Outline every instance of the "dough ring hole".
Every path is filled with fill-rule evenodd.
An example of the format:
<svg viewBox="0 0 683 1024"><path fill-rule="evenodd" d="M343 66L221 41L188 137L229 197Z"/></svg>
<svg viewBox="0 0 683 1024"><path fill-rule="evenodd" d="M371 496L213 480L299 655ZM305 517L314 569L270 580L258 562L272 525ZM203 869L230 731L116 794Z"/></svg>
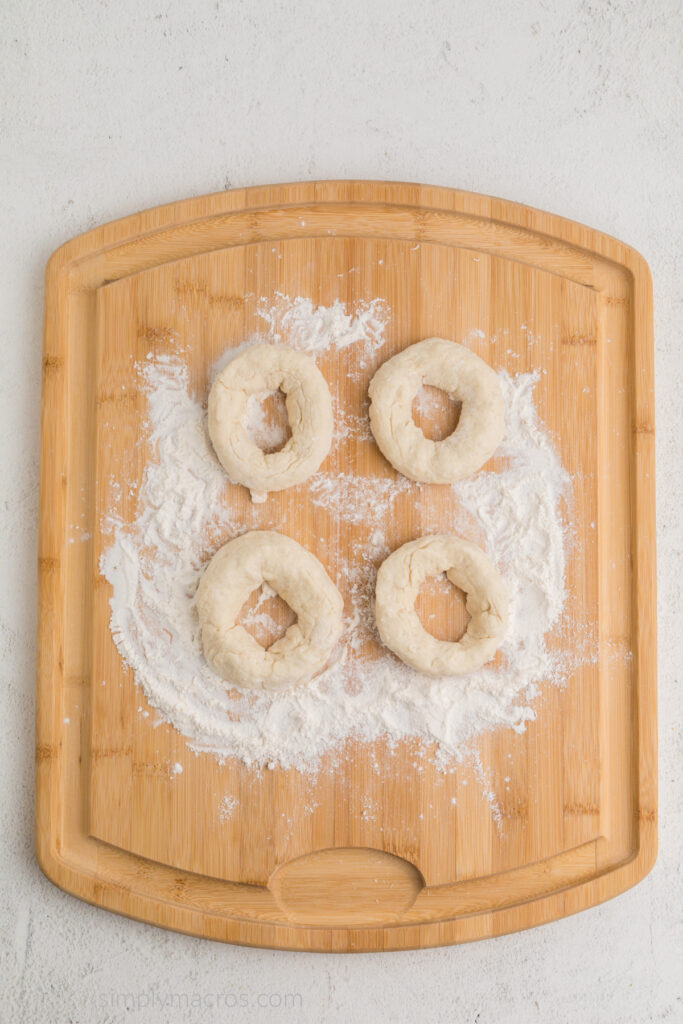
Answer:
<svg viewBox="0 0 683 1024"><path fill-rule="evenodd" d="M251 439L266 455L280 451L293 436L285 403L286 397L282 389L277 390L249 396L246 409L246 430Z"/></svg>
<svg viewBox="0 0 683 1024"><path fill-rule="evenodd" d="M463 637L471 618L466 608L466 593L450 582L445 573L429 577L421 584L415 603L415 610L425 630L438 640L455 643Z"/></svg>
<svg viewBox="0 0 683 1024"><path fill-rule="evenodd" d="M290 626L296 622L298 617L286 601L267 584L263 584L253 591L242 607L236 621L239 625L243 626L266 651L286 633Z"/></svg>
<svg viewBox="0 0 683 1024"><path fill-rule="evenodd" d="M433 441L440 441L454 433L459 422L462 408L462 403L441 389L430 385L422 385L417 392L412 404L412 417L415 424L422 432L427 439Z"/></svg>

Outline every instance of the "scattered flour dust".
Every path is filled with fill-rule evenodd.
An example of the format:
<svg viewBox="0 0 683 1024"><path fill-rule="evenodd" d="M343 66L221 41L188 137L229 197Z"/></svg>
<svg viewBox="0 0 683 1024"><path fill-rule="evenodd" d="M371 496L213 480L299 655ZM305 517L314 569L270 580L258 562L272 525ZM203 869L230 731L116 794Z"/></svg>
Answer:
<svg viewBox="0 0 683 1024"><path fill-rule="evenodd" d="M360 477L353 474L341 473L337 475L318 473L312 476L308 484L309 497L313 505L326 508L334 507L346 522L361 523L386 512L399 494L411 488L411 482L403 477L394 478Z"/></svg>
<svg viewBox="0 0 683 1024"><path fill-rule="evenodd" d="M222 797L219 809L219 819L221 822L225 822L229 820L239 806L239 801L233 795L227 794Z"/></svg>
<svg viewBox="0 0 683 1024"><path fill-rule="evenodd" d="M350 314L344 304L337 300L330 306L314 306L310 299L299 296L293 300L276 291L276 302L272 305L263 299L258 305L257 314L268 325L268 340L278 344L284 339L290 344L305 351L313 353L333 346L338 349L363 343L361 366L366 365L373 352L384 345L384 328L388 320L388 308L384 300L361 301Z"/></svg>
<svg viewBox="0 0 683 1024"><path fill-rule="evenodd" d="M563 513L570 483L551 442L537 418L532 396L537 374L499 375L505 399L507 434L500 451L504 464L500 471L481 473L452 487L453 511L449 523L435 522L433 530L454 529L479 538L508 583L511 595L510 625L497 661L463 678L428 678L404 665L377 644L372 606L376 569L389 552L383 533L369 525L365 540L357 543L338 581L348 595L346 633L330 666L313 682L287 693L271 694L230 690L204 661L193 595L205 563L220 544L246 529L258 528L264 506L254 506L250 523L239 522L221 500L228 483L209 445L201 399L191 395L187 370L180 354L145 361L137 368L148 405L148 441L156 454L145 466L135 523L123 524L113 507L103 524L111 540L101 559L101 571L112 587L110 628L121 656L134 670L136 681L160 716L187 737L192 747L259 766L280 765L315 772L322 757L351 736L367 739L415 737L437 748L437 763L444 767L466 755L468 742L480 732L502 726L521 731L535 714L530 704L542 682L563 682L579 654L552 654L545 637L561 626L565 604L565 532ZM262 302L258 311L268 330L258 339L295 345L314 354L330 347L360 346L357 362L369 364L382 346L389 313L384 303L366 303L349 312L341 302L316 308L309 299L278 296L271 307ZM352 523L377 521L399 495L411 490L419 503L422 487L401 477L368 479L318 473L308 482L308 499ZM361 655L369 643L380 653L371 663ZM249 614L258 622L267 589ZM228 797L221 812L227 818L234 808Z"/></svg>

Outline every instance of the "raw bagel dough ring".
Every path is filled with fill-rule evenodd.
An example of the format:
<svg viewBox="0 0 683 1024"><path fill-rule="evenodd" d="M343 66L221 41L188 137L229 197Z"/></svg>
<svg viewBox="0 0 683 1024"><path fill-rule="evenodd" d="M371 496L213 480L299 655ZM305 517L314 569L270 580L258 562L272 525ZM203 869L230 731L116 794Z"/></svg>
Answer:
<svg viewBox="0 0 683 1024"><path fill-rule="evenodd" d="M332 403L327 383L311 357L301 352L282 346L264 344L250 347L230 362L215 379L208 398L208 429L216 454L231 480L244 485L256 493L281 490L301 483L319 468L330 448L333 428ZM292 435L281 450L266 454L249 436L243 422L249 396L279 389L283 391Z"/></svg>
<svg viewBox="0 0 683 1024"><path fill-rule="evenodd" d="M196 601L206 659L216 672L231 683L242 687L275 691L289 688L308 680L325 665L342 632L343 601L336 587L317 558L291 538L272 531L253 531L231 540L218 550L205 570L197 590ZM265 581L290 605L298 617L284 635L266 650L236 620L245 601Z"/></svg>
<svg viewBox="0 0 683 1024"><path fill-rule="evenodd" d="M440 338L430 338L410 346L384 363L375 374L369 386L371 429L380 449L389 462L406 477L421 482L450 483L476 472L493 453L504 436L503 398L498 378L490 366L466 347ZM443 390L463 403L457 428L449 436L439 441L428 440L412 418L412 406L416 394L421 385L430 385Z"/></svg>
<svg viewBox="0 0 683 1024"><path fill-rule="evenodd" d="M433 535L406 543L383 562L378 572L375 595L376 622L382 641L403 661L417 670L433 676L463 674L480 668L491 658L501 643L505 630L508 602L506 587L490 560L482 550L472 543L454 535ZM466 607L471 617L464 635L456 643L438 640L425 630L414 607L419 589L425 578L442 573L467 594Z"/></svg>

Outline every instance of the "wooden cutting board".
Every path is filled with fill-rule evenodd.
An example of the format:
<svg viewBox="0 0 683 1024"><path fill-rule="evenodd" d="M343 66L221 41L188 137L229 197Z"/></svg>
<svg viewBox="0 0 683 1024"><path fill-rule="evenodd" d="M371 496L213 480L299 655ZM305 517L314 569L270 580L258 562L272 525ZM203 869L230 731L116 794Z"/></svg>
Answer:
<svg viewBox="0 0 683 1024"><path fill-rule="evenodd" d="M320 182L238 190L172 204L95 229L59 248L47 267L43 381L39 567L40 587L36 770L36 849L41 868L61 888L99 906L167 927L226 941L300 950L389 950L460 942L521 929L581 910L622 892L645 876L656 856L655 579L652 307L649 268L635 251L595 230L512 203L448 189L378 182ZM501 730L482 736L477 759L444 776L409 741L398 745L348 743L337 769L312 779L293 770L257 771L189 751L181 734L138 713L145 700L113 645L108 626L110 586L98 571L107 481L135 485L144 470L144 398L136 390L133 363L151 350L161 355L182 340L193 387L201 397L209 367L222 350L259 328L253 297L277 292L310 297L316 305L384 297L392 310L385 356L431 334L459 340L475 329L483 331L486 360L513 373L540 367L536 406L574 480L573 537L567 573L570 629L553 642L572 645L574 631L592 629L600 643L597 660L578 669L564 688L545 686L525 733ZM283 492L268 501L294 536L333 569L366 524L334 525L319 511L315 521ZM391 473L371 441L351 438L328 456L330 472L353 466L364 475ZM318 363L345 402L362 408L367 379L344 383L340 353L327 351ZM420 535L421 511L406 500L383 526L393 547ZM452 629L458 615L438 605L438 629ZM221 816L218 800L232 793L239 810ZM248 496L231 489L238 514L247 514ZM125 518L136 515L132 497L121 505ZM437 487L424 501L444 501ZM72 542L75 523L87 540ZM182 776L168 771L179 760Z"/></svg>

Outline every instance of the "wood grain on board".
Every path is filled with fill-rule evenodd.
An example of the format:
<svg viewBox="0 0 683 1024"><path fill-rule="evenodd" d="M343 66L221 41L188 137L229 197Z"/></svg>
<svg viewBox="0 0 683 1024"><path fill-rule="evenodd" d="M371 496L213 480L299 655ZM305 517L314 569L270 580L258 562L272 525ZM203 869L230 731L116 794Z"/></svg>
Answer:
<svg viewBox="0 0 683 1024"><path fill-rule="evenodd" d="M376 182L321 182L234 191L164 206L91 231L60 248L48 264L43 371L36 843L41 867L59 886L95 904L171 928L234 942L311 950L383 950L459 942L527 927L585 908L626 889L648 872L656 853L654 466L651 283L643 258L623 244L575 223L504 201L446 189ZM148 354L179 353L188 365L193 394L205 399L209 368L222 352L261 328L255 304L278 293L309 296L316 305L384 298L391 311L385 347L363 368L357 348L325 351L317 360L340 408L365 416L368 380L381 360L431 334L463 341L492 365L514 373L540 369L534 401L573 479L566 621L549 642L560 649L592 645L599 656L581 663L564 688L544 687L525 733L502 730L481 737L476 761L439 773L414 743L347 743L334 770L312 778L292 770L258 771L189 751L181 734L137 711L148 706L113 644L108 626L110 587L98 571L111 480L122 484L121 515L131 521L136 513L135 491L149 453L142 442L146 399L137 391L134 363ZM280 528L315 553L332 574L379 525L392 548L439 527L448 511L446 489L433 486L399 495L389 517L349 524L307 501L305 484L254 507L243 488L226 484L225 500L245 528ZM390 478L396 475L364 432L334 444L324 470ZM424 595L420 609L445 636L463 625L459 604ZM87 542L71 543L75 524L86 524ZM219 812L225 795L237 802L232 817ZM361 655L371 661L379 653L369 641Z"/></svg>

